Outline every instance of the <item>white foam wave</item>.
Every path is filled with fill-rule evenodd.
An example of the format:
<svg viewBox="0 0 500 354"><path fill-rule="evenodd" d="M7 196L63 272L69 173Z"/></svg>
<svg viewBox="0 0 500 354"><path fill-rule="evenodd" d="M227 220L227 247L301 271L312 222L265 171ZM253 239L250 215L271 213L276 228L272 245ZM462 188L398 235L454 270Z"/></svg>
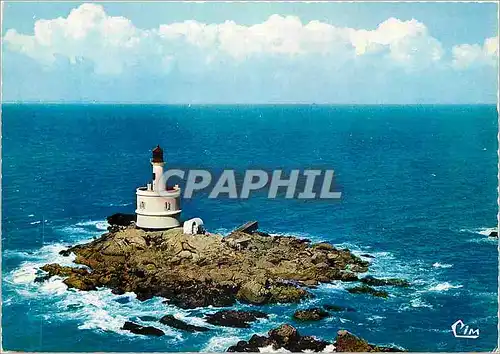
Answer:
<svg viewBox="0 0 500 354"><path fill-rule="evenodd" d="M75 241L80 242L86 242L91 240L96 237L101 235L103 231L107 231L107 228L109 225L106 220L91 220L87 221L79 222L70 226L63 227L55 230L60 234L63 239L71 241L73 244Z"/></svg>
<svg viewBox="0 0 500 354"><path fill-rule="evenodd" d="M53 277L48 280L42 283L40 287L40 291L46 294L57 295L62 295L67 289L67 287L63 282L64 279L60 277Z"/></svg>
<svg viewBox="0 0 500 354"><path fill-rule="evenodd" d="M283 348L275 349L274 350L272 345L270 345L265 347L259 348L259 352L264 353L289 353L291 352Z"/></svg>
<svg viewBox="0 0 500 354"><path fill-rule="evenodd" d="M77 226L83 226L87 227L88 226L93 227L98 230L103 231L107 230L107 227L110 225L104 220L88 220L90 221L81 222L74 224Z"/></svg>
<svg viewBox="0 0 500 354"><path fill-rule="evenodd" d="M5 280L15 284L28 284L34 282L36 276L37 270L33 263L24 263L21 267L13 271L10 276L5 279Z"/></svg>
<svg viewBox="0 0 500 354"><path fill-rule="evenodd" d="M438 292L447 291L451 289L463 288L463 285L453 285L448 282L443 282L430 287L428 290L431 291L436 291Z"/></svg>
<svg viewBox="0 0 500 354"><path fill-rule="evenodd" d="M40 220L31 222L29 223L32 225L40 224L42 222Z"/></svg>
<svg viewBox="0 0 500 354"><path fill-rule="evenodd" d="M184 312L181 312L176 309L173 313L170 314L174 315L174 317L187 323L190 324L203 327L207 327L208 323L204 320L202 318L189 316L189 314Z"/></svg>
<svg viewBox="0 0 500 354"><path fill-rule="evenodd" d="M419 297L418 297L411 300L410 299L410 303L411 307L416 308L433 308L433 306L429 304Z"/></svg>
<svg viewBox="0 0 500 354"><path fill-rule="evenodd" d="M460 229L460 232L464 232L480 234L480 235L489 236L491 232L498 231L497 227L481 227L483 228L469 229Z"/></svg>
<svg viewBox="0 0 500 354"><path fill-rule="evenodd" d="M499 239L495 237L479 237L481 238L475 238L467 241L471 243L484 244L484 243L494 245L498 245L499 241Z"/></svg>
<svg viewBox="0 0 500 354"><path fill-rule="evenodd" d="M209 339L209 340L205 346L202 351L205 352L222 352L226 351L229 346L235 345L238 341L242 340L240 337L232 335L233 336L226 335L222 335L224 336L215 336Z"/></svg>
<svg viewBox="0 0 500 354"><path fill-rule="evenodd" d="M386 318L385 316L374 315L372 316L367 317L368 320L373 321L379 321Z"/></svg>
<svg viewBox="0 0 500 354"><path fill-rule="evenodd" d="M19 251L11 250L9 255L16 256L26 259L15 269L4 277L5 281L12 284L25 284L25 285L33 283L36 278L40 268L47 263L57 263L64 266L77 266L81 267L83 266L74 264L75 256L74 254L70 254L69 256L65 257L59 254L60 251L67 248L67 246L57 243L43 246L38 250L32 253L28 253L23 251Z"/></svg>
<svg viewBox="0 0 500 354"><path fill-rule="evenodd" d="M328 291L328 292L332 290L343 290L346 288L347 284L344 282L337 280L335 280L330 283L322 283L318 286L318 290L321 291Z"/></svg>
<svg viewBox="0 0 500 354"><path fill-rule="evenodd" d="M92 204L96 206L113 207L123 207L128 206L134 204L131 202L119 202L115 203L111 202L112 203L94 203Z"/></svg>
<svg viewBox="0 0 500 354"><path fill-rule="evenodd" d="M214 232L211 233L219 234L223 236L225 236L229 235L232 230L225 228L218 228L212 231Z"/></svg>
<svg viewBox="0 0 500 354"><path fill-rule="evenodd" d="M435 268L450 268L454 266L451 264L449 264L436 262L432 265Z"/></svg>
<svg viewBox="0 0 500 354"><path fill-rule="evenodd" d="M331 345L327 345L323 351L323 353L326 353L335 352L336 348L333 344L329 344Z"/></svg>
<svg viewBox="0 0 500 354"><path fill-rule="evenodd" d="M498 230L495 226L495 228L487 228L479 229L477 232L482 235L488 236L492 233L490 232L498 232Z"/></svg>
<svg viewBox="0 0 500 354"><path fill-rule="evenodd" d="M39 283L34 281L40 272L40 267L48 263L55 263L71 266L81 266L74 263L75 255L66 257L59 255L59 251L66 248L63 244L53 244L44 246L39 250L29 255L30 259L21 263L19 267L8 273L4 279L7 284L11 285L19 296L15 301L30 301L34 298L44 302L44 315L47 320L58 319L62 321L70 319L77 321L79 329L85 330L112 331L124 335L141 337L121 329L125 321L133 319L140 323L139 317L147 315L154 316L159 318L167 312L180 311L162 303L163 299L157 298L148 300L146 304L137 300L135 294L115 295L108 289L102 289L88 292L70 289L63 283L64 279L56 276ZM158 323L154 326L161 328L167 337L176 341L183 340L181 332ZM128 296L130 301L124 304L115 300ZM181 313L181 318L187 317L185 313ZM190 320L191 324L196 321Z"/></svg>
<svg viewBox="0 0 500 354"><path fill-rule="evenodd" d="M312 235L308 233L304 232L270 232L266 230L261 230L264 232L268 232L270 236L287 237L292 237L304 239L307 239L313 242L320 242L325 241L327 240L323 237Z"/></svg>

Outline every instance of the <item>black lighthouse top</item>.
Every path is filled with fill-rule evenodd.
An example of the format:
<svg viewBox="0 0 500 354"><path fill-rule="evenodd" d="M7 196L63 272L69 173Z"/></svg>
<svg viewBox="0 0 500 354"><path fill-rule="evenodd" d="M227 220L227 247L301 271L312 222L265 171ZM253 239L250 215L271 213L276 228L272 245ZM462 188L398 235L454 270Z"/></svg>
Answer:
<svg viewBox="0 0 500 354"><path fill-rule="evenodd" d="M152 162L157 162L159 163L164 162L163 157L163 151L159 145L157 145L157 147L152 150Z"/></svg>

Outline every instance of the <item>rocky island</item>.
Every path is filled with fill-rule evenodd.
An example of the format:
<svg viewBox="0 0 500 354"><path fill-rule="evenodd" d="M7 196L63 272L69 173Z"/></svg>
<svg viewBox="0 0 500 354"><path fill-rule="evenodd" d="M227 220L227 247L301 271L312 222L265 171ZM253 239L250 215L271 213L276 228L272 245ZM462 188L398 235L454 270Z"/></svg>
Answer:
<svg viewBox="0 0 500 354"><path fill-rule="evenodd" d="M384 298L388 296L388 292L375 290L372 286L410 286L407 282L397 279L382 279L358 276L368 270L369 262L355 255L347 249L339 249L326 242L313 243L308 240L289 236L275 236L256 230L237 230L226 236L211 233L185 234L182 228L154 231L136 228L133 215L116 214L108 218L109 231L91 242L74 246L60 253L65 256L76 255L75 263L82 266L68 267L52 263L42 267L44 274L39 277L38 282L57 275L65 278L64 283L70 288L89 291L102 287L110 288L115 295L133 291L139 300L145 300L156 296L165 298L165 302L185 309L210 306L217 307L229 307L238 301L255 305L278 303L296 303L312 295L311 290L321 283L326 283L336 280L359 283L350 289L352 294L365 293ZM225 310L208 316L205 320L208 324L248 328L251 321L268 316L264 313ZM208 328L187 325L171 316L164 316L159 322L188 332L207 331ZM320 308L295 312L294 319L303 321L320 320L329 314ZM123 328L134 333L160 336L163 332L153 327L144 327L128 321ZM234 351L255 349L251 339L247 344L239 343L229 350ZM299 342L291 342L290 346L299 345L296 349L311 344L311 338L304 338ZM342 310L332 305L334 311ZM320 342L323 349L327 342ZM271 341L272 346L281 346Z"/></svg>
<svg viewBox="0 0 500 354"><path fill-rule="evenodd" d="M367 272L369 263L354 255L347 249L338 249L328 243L313 244L309 240L286 236L273 236L257 231L249 233L237 231L225 237L217 234L184 235L181 227L162 231L147 231L135 227L134 222L125 218L118 219L110 218L109 232L89 243L74 246L62 252L65 256L73 252L76 256L75 263L88 266L84 268L63 267L57 264L49 264L42 267L48 276L57 275L67 277L64 282L67 286L83 290L91 290L101 287L110 287L115 294L134 292L141 301L156 296L164 297L170 303L185 309L203 306L230 306L237 300L247 303L256 304L298 302L312 294L307 290L321 283L334 280L359 281L358 273Z"/></svg>

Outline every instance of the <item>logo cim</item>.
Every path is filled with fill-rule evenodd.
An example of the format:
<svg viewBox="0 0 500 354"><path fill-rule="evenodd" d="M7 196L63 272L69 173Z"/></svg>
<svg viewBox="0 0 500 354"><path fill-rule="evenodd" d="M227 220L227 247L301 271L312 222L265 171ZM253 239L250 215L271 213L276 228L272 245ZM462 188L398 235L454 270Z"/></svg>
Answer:
<svg viewBox="0 0 500 354"><path fill-rule="evenodd" d="M451 328L452 328L453 335L457 338L464 338L475 339L479 337L479 329L475 329L471 328L467 325L461 320L457 320L456 322L452 324Z"/></svg>

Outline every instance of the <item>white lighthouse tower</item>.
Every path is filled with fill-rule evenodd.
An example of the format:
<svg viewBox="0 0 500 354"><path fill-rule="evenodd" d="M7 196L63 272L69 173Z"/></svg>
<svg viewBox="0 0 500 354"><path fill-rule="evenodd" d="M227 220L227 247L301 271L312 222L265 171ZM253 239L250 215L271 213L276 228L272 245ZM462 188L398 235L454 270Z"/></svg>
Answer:
<svg viewBox="0 0 500 354"><path fill-rule="evenodd" d="M165 163L163 159L163 151L159 145L152 151L152 157L151 161L153 173L152 176L152 182L148 183L146 187L140 187L136 189L137 201L137 206L136 211L137 217L136 226L145 229L159 230L172 228L180 226L180 217L181 213L180 204L180 196L181 190L177 185L171 188L166 185L166 181L163 180L163 170Z"/></svg>

